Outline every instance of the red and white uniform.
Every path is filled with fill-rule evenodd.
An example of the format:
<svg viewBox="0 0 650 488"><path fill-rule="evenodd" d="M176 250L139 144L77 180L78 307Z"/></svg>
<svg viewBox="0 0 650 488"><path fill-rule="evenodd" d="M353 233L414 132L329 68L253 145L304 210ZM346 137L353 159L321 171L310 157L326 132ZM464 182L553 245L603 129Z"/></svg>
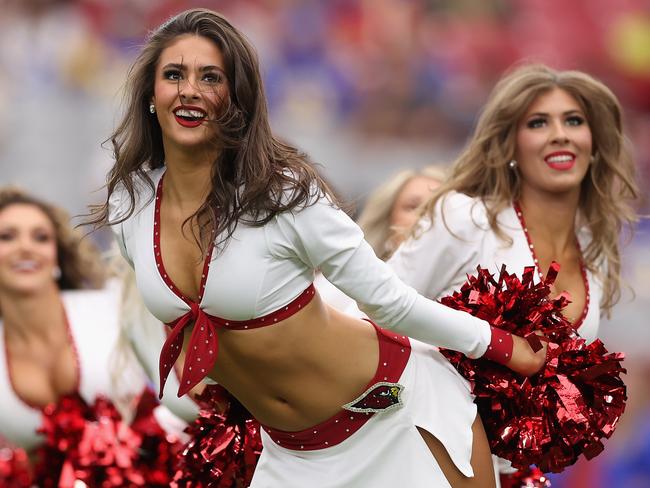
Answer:
<svg viewBox="0 0 650 488"><path fill-rule="evenodd" d="M135 366L126 374L119 374L114 368L121 329L118 322L119 294L117 287L110 286L101 290L63 291L61 295L77 363L78 379L78 392L88 404L93 404L98 394L113 399L118 395L139 394L145 386L145 377L141 370ZM0 320L0 435L16 446L29 451L43 442L36 430L42 426L42 414L40 408L29 405L17 395L12 385L7 363L4 326Z"/></svg>
<svg viewBox="0 0 650 488"><path fill-rule="evenodd" d="M498 216L498 223L507 237L512 240L512 244L501 239L490 228L485 207L481 200L453 192L437 201L433 225L428 218L420 223L417 238L408 240L396 252L388 262L402 280L416 289L422 295L437 299L451 294L459 289L469 275L475 274L478 264L498 275L502 265L506 264L509 273L516 273L520 277L525 267L537 265L527 237L527 229L523 228L514 206L508 206ZM586 306L581 318L575 324L580 335L589 343L597 338L600 316L599 304L602 296L602 281L585 268L587 296ZM585 249L592 239L588 228L579 226L577 236L581 248ZM539 282L539 273L535 273L535 281ZM544 273L548 270L537 270Z"/></svg>
<svg viewBox="0 0 650 488"><path fill-rule="evenodd" d="M402 334L478 357L486 351L491 338L490 328L485 322L421 297L410 287L403 284L389 267L375 256L358 226L324 197L289 212L277 214L266 226L255 227L240 223L226 246L215 250L206 263L201 298L198 303L191 303L179 293L164 272L159 253L157 210L162 196L161 180L165 168L149 171L155 191L143 182L137 182L136 211L126 221L112 226L123 253L135 269L138 287L148 308L163 323L177 323L190 315L206 326L247 328L247 322L259 328L262 317L273 317L308 293L317 268L334 285L356 301L364 312L395 336L388 350L399 357L400 349L410 350L408 361L396 377L402 387L402 407L374 414L352 435L328 448L325 441L321 447L301 451L299 446L283 447L275 441L285 438L268 428L262 434L264 449L251 486L255 488L274 487L327 487L392 486L398 483L410 487L449 486L417 430L417 425L431 432L444 444L458 468L469 477L473 474L470 463L472 440L471 426L477 413L466 383L435 348L418 343L401 347ZM114 221L125 215L129 200L127 193L118 190L110 198L110 219ZM203 331L207 340L214 340L210 331Z"/></svg>
<svg viewBox="0 0 650 488"><path fill-rule="evenodd" d="M433 223L427 217L420 222L416 238L404 242L388 262L402 280L416 289L422 295L438 299L458 291L469 275L475 274L478 264L498 275L502 265L506 264L509 273L515 273L520 277L525 267L537 265L522 219L514 206L509 206L499 213L498 222L504 233L512 242L506 242L494 233L490 227L485 206L481 200L453 192L437 201ZM588 293L586 304L581 317L575 324L580 335L589 343L597 338L600 316L599 304L602 296L602 282L588 270L584 268L585 286ZM583 250L592 239L588 228L578 227L577 239ZM511 472L510 463L494 457L496 471ZM535 274L535 282L539 281L539 271L547 272L539 269Z"/></svg>

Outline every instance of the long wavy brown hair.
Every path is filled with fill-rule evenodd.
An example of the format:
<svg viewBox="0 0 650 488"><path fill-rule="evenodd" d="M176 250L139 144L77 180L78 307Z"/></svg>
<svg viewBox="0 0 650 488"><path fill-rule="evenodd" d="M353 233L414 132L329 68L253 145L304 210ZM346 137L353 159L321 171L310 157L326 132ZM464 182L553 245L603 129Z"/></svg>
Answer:
<svg viewBox="0 0 650 488"><path fill-rule="evenodd" d="M145 170L163 167L165 163L161 129L156 117L149 114L149 105L154 93L155 72L162 51L177 37L189 34L201 36L211 40L220 49L223 56L229 95L220 105L218 118L211 122L214 130L214 145L221 149L213 164L210 193L201 207L184 223L193 222L200 229L195 237L204 251L213 229L219 237L217 244L227 241L240 221L259 227L270 221L277 213L290 210L301 204L313 203L319 196L327 195L335 202L334 195L304 154L273 136L268 119L267 106L256 52L247 39L220 14L206 9L191 9L172 17L152 32L129 72L125 88L125 107L123 119L111 137L115 163L107 178L108 197L104 204L93 207L86 223L98 226L119 223L131 216L135 208L137 180L142 180L153 189L153 184ZM109 222L108 199L119 186L123 186L130 197L130 205L119 219Z"/></svg>
<svg viewBox="0 0 650 488"><path fill-rule="evenodd" d="M497 214L520 198L521 187L517 172L509 169L508 163L515 155L517 126L531 104L539 95L557 87L564 90L576 99L584 111L592 134L593 146L593 158L588 174L582 182L579 206L580 215L592 233L592 240L583 251L584 263L590 271L600 274L604 270L603 282L604 290L601 307L607 314L620 297L621 269L619 238L624 227L631 230L637 218L633 205L639 193L635 177L635 168L623 131L621 107L615 95L603 83L580 71L557 71L541 64L528 64L517 67L508 73L497 83L480 115L475 129L466 147L451 168L449 179L436 190L424 211L433 218L437 201L453 190L479 199L484 203L492 230L505 240L509 240L497 223Z"/></svg>
<svg viewBox="0 0 650 488"><path fill-rule="evenodd" d="M54 226L57 251L57 263L61 271L61 275L56 282L60 290L69 290L89 288L100 288L104 285L105 274L98 250L88 239L84 239L80 233L71 226L69 214L64 210L30 195L16 187L5 187L0 189L0 212L13 205L27 205L35 207L44 213Z"/></svg>

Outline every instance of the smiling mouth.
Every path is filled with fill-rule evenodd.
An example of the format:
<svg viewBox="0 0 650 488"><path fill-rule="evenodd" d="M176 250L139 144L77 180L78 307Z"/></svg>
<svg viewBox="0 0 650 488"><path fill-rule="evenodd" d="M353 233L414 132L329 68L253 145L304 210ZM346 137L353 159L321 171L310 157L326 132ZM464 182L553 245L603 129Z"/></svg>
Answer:
<svg viewBox="0 0 650 488"><path fill-rule="evenodd" d="M181 126L185 127L192 128L200 126L207 117L207 113L201 109L195 108L183 107L179 107L173 111L176 120Z"/></svg>
<svg viewBox="0 0 650 488"><path fill-rule="evenodd" d="M549 167L556 170L565 171L571 169L575 165L576 157L573 153L565 152L560 153L555 153L551 154L544 158L544 160Z"/></svg>
<svg viewBox="0 0 650 488"><path fill-rule="evenodd" d="M37 263L33 261L20 261L12 265L12 269L17 272L32 272L36 271L40 268Z"/></svg>

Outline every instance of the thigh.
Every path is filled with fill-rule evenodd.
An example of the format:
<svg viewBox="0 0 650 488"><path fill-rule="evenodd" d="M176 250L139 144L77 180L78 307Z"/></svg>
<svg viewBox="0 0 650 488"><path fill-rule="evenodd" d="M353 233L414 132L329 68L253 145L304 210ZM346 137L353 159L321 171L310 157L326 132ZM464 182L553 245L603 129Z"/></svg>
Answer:
<svg viewBox="0 0 650 488"><path fill-rule="evenodd" d="M430 433L427 431L418 427L420 433L450 484L454 488L494 488L496 485L491 455L488 442L480 417L477 416L472 426L473 436L471 463L474 473L474 477L468 478L461 473L453 462L443 444Z"/></svg>

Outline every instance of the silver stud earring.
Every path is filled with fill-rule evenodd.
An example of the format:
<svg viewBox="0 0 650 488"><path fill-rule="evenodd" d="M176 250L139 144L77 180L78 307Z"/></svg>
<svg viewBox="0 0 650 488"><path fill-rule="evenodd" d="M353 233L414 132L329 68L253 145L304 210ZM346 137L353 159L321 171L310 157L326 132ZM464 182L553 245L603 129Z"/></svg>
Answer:
<svg viewBox="0 0 650 488"><path fill-rule="evenodd" d="M508 167L512 170L514 170L517 166L518 164L516 160L512 159L508 164Z"/></svg>
<svg viewBox="0 0 650 488"><path fill-rule="evenodd" d="M52 278L56 281L57 281L61 278L62 274L61 270L59 266L55 266L52 270Z"/></svg>
<svg viewBox="0 0 650 488"><path fill-rule="evenodd" d="M154 114L156 111L155 106L152 102L149 106L149 110L151 114Z"/></svg>

